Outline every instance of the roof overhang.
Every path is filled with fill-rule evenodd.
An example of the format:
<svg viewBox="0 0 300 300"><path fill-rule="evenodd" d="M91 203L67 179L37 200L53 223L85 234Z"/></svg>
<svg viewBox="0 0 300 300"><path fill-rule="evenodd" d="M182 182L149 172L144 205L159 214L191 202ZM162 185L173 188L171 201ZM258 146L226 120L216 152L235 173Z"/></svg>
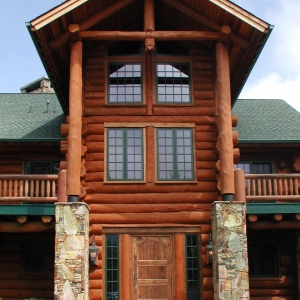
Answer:
<svg viewBox="0 0 300 300"><path fill-rule="evenodd" d="M28 29L48 75L59 99L65 113L68 113L69 58L70 54L68 25L78 24L80 30L107 31L140 30L143 26L143 8L142 1L134 0L109 0L105 1L93 0L69 0L56 7L39 17L27 23ZM232 103L236 100L244 85L272 30L272 26L227 0L204 0L200 3L192 0L157 0L155 4L155 28L176 31L203 31L220 32L223 25L231 27L229 50L231 59L230 66ZM95 48L101 41L84 41L84 52ZM213 53L215 41L203 41L202 44ZM58 48L52 47L59 44Z"/></svg>

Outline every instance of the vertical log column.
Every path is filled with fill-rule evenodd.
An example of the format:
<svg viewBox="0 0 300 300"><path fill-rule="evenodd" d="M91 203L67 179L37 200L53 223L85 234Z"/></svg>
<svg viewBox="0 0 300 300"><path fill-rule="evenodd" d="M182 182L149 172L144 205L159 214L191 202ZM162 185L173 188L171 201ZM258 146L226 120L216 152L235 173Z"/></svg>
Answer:
<svg viewBox="0 0 300 300"><path fill-rule="evenodd" d="M296 248L297 254L296 252L297 256L297 266L298 282L298 299L300 300L300 232L299 232L297 233L296 234Z"/></svg>
<svg viewBox="0 0 300 300"><path fill-rule="evenodd" d="M82 118L82 41L76 41L71 46L70 71L69 103L69 130L68 141L67 178L67 188L68 202L79 202L80 188L80 180L81 158L81 140Z"/></svg>
<svg viewBox="0 0 300 300"><path fill-rule="evenodd" d="M80 202L82 203L56 203L56 208L55 212L56 222L55 253L55 276L54 280L55 284L54 297L56 299L81 300L88 300L89 280L88 276L89 264L88 252L89 246L89 212L87 204Z"/></svg>
<svg viewBox="0 0 300 300"><path fill-rule="evenodd" d="M245 300L250 299L249 292L248 261L246 226L246 204L241 202L228 202L218 201L213 203L211 210L212 212L212 226L213 248L213 271L214 293L214 299L222 300L229 299L241 299Z"/></svg>
<svg viewBox="0 0 300 300"><path fill-rule="evenodd" d="M219 146L220 168L220 176L222 200L230 201L234 201L234 178L233 155L232 129L231 110L230 74L228 46L223 42L218 42L216 45L216 66L217 88L217 93L218 99L217 103L218 121L218 132L219 130L218 138Z"/></svg>

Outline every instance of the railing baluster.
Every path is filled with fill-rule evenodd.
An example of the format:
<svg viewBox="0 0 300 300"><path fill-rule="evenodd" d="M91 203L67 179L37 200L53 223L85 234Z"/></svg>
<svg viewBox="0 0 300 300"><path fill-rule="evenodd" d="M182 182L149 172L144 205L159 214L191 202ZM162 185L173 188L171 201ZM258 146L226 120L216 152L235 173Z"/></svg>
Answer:
<svg viewBox="0 0 300 300"><path fill-rule="evenodd" d="M56 184L54 180L52 180L52 197L56 195Z"/></svg>
<svg viewBox="0 0 300 300"><path fill-rule="evenodd" d="M265 196L267 193L266 188L267 190L266 180L264 177L263 182L263 195Z"/></svg>
<svg viewBox="0 0 300 300"><path fill-rule="evenodd" d="M294 194L293 191L293 181L290 177L289 182L289 195L293 195Z"/></svg>
<svg viewBox="0 0 300 300"><path fill-rule="evenodd" d="M295 195L298 195L298 180L296 179L294 179L294 191Z"/></svg>
<svg viewBox="0 0 300 300"><path fill-rule="evenodd" d="M4 180L3 194L4 197L8 196L7 195L7 180Z"/></svg>
<svg viewBox="0 0 300 300"><path fill-rule="evenodd" d="M279 179L278 181L279 187L278 185L279 193L280 197L282 194L282 179Z"/></svg>
<svg viewBox="0 0 300 300"><path fill-rule="evenodd" d="M0 196L1 198L2 190L2 180L0 180Z"/></svg>
<svg viewBox="0 0 300 300"><path fill-rule="evenodd" d="M41 185L41 197L44 197L45 195L45 180L42 180Z"/></svg>
<svg viewBox="0 0 300 300"><path fill-rule="evenodd" d="M284 194L287 195L288 195L288 186L287 179L284 179Z"/></svg>
<svg viewBox="0 0 300 300"><path fill-rule="evenodd" d="M49 197L50 195L50 183L48 179L46 182L46 188L47 186L46 191L46 196Z"/></svg>
<svg viewBox="0 0 300 300"><path fill-rule="evenodd" d="M14 183L14 197L16 197L18 192L18 180L15 180Z"/></svg>
<svg viewBox="0 0 300 300"><path fill-rule="evenodd" d="M272 195L273 191L272 190L272 180L270 179L268 179L268 195Z"/></svg>
<svg viewBox="0 0 300 300"><path fill-rule="evenodd" d="M28 197L29 187L29 185L28 180L25 180L25 190L24 197Z"/></svg>
<svg viewBox="0 0 300 300"><path fill-rule="evenodd" d="M255 196L256 196L256 182L254 178L252 181L252 195Z"/></svg>
<svg viewBox="0 0 300 300"><path fill-rule="evenodd" d="M23 180L20 180L19 183L19 197L22 197L23 195L23 183L24 185Z"/></svg>
<svg viewBox="0 0 300 300"><path fill-rule="evenodd" d="M12 180L9 180L9 195L11 198L12 194Z"/></svg>
<svg viewBox="0 0 300 300"><path fill-rule="evenodd" d="M35 183L35 196L38 197L39 197L39 180L36 180Z"/></svg>
<svg viewBox="0 0 300 300"><path fill-rule="evenodd" d="M261 180L259 179L257 180L258 190L258 195L262 196L260 195L262 195L261 186Z"/></svg>
<svg viewBox="0 0 300 300"><path fill-rule="evenodd" d="M34 180L30 180L30 197L33 197L34 191Z"/></svg>
<svg viewBox="0 0 300 300"><path fill-rule="evenodd" d="M247 189L247 193L246 193L249 197L251 194L250 195L251 190L250 179L246 179Z"/></svg>

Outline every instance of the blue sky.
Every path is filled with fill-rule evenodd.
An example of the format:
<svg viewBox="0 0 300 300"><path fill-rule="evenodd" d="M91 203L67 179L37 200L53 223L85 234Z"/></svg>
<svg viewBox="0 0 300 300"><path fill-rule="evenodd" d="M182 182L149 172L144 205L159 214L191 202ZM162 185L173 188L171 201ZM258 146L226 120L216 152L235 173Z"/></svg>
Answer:
<svg viewBox="0 0 300 300"><path fill-rule="evenodd" d="M300 111L300 6L300 0L232 0L234 2L263 20L270 24L276 25L242 92L240 98L270 99L274 98L279 99L284 99L294 107ZM26 27L25 22L29 21L63 2L62 0L0 0L1 17L0 20L0 39L1 43L0 52L0 93L19 93L21 87L45 75L45 72Z"/></svg>

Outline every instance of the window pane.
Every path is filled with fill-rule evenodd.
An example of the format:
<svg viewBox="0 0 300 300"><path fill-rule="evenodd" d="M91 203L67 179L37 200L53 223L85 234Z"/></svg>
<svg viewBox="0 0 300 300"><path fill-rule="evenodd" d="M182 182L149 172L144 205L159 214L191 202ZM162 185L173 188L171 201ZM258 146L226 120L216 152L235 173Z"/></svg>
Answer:
<svg viewBox="0 0 300 300"><path fill-rule="evenodd" d="M190 93L189 84L190 86L189 64L178 63L174 64L157 64L157 101L161 103L186 103L190 102Z"/></svg>
<svg viewBox="0 0 300 300"><path fill-rule="evenodd" d="M109 103L125 103L142 102L142 81L141 76L142 72L141 68L141 64L109 64Z"/></svg>

